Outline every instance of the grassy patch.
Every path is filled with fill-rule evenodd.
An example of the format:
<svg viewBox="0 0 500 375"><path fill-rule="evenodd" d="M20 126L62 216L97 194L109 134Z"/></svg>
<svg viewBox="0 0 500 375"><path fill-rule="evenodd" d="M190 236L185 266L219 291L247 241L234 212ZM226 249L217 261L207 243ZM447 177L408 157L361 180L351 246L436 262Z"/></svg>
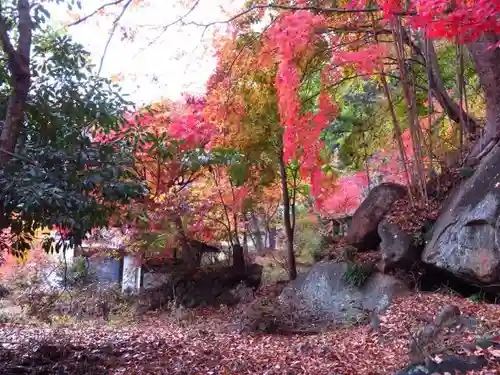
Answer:
<svg viewBox="0 0 500 375"><path fill-rule="evenodd" d="M343 276L343 280L350 285L357 287L362 287L374 271L374 266L371 264L363 264L361 265L353 263L349 263L346 271Z"/></svg>

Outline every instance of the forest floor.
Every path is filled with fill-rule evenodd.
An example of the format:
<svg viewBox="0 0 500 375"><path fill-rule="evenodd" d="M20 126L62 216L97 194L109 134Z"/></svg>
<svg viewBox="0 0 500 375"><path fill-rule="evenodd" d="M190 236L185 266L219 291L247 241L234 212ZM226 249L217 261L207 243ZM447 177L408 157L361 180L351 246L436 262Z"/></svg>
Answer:
<svg viewBox="0 0 500 375"><path fill-rule="evenodd" d="M212 374L264 374L268 375L291 374L331 375L336 374L392 374L408 365L408 344L411 332L415 332L423 325L422 321L431 319L446 304L456 304L464 314L475 317L477 329L475 333L464 333L445 344L455 352L464 351L464 343L473 343L478 334L500 335L500 306L474 302L463 298L432 293L425 293L397 299L383 317L377 330L371 331L368 326L345 327L315 335L304 336L298 335L256 335L239 333L235 324L244 307L196 310L190 321L179 322L169 315L146 316L141 322L78 324L63 324L23 326L6 324L0 326L0 374L59 374L126 375L167 374L171 375ZM482 350L478 347L469 345L469 353L484 355L492 362L490 367L468 374L500 374L500 369L493 364L500 356L500 350L488 349Z"/></svg>

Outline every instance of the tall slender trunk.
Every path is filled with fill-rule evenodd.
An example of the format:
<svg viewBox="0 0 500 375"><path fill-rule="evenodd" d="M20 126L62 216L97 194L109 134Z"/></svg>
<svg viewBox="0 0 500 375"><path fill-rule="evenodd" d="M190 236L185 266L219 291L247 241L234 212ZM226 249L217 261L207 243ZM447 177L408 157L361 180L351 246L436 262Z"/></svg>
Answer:
<svg viewBox="0 0 500 375"><path fill-rule="evenodd" d="M244 249L247 250L248 250L248 242L249 230L249 226L247 222L245 222L244 229L242 235L242 244Z"/></svg>
<svg viewBox="0 0 500 375"><path fill-rule="evenodd" d="M260 224L258 219L257 216L253 210L250 214L250 218L253 235L253 237L255 241L257 252L262 253L264 249L264 243L260 229Z"/></svg>
<svg viewBox="0 0 500 375"><path fill-rule="evenodd" d="M276 247L276 243L277 231L276 227L268 225L267 231L269 240L268 245L270 249L275 249Z"/></svg>
<svg viewBox="0 0 500 375"><path fill-rule="evenodd" d="M179 214L175 213L173 215L173 220L175 227L177 231L177 239L180 246L182 250L182 254L181 254L183 262L187 269L193 270L200 266L201 257L197 250L191 246L188 239L183 227L182 220Z"/></svg>
<svg viewBox="0 0 500 375"><path fill-rule="evenodd" d="M218 179L218 173L216 169L212 167L211 172L217 190L221 205L222 205L225 218L226 222L226 226L228 230L228 239L231 246L238 243L238 242L233 241L233 235L231 222L229 214L220 186ZM236 241L238 240L237 238Z"/></svg>
<svg viewBox="0 0 500 375"><path fill-rule="evenodd" d="M365 139L365 134L364 129L362 133L363 140L364 158L365 164L365 168L367 180L368 192L370 192L373 186L372 185L369 166L369 159L367 149L367 145Z"/></svg>
<svg viewBox="0 0 500 375"><path fill-rule="evenodd" d="M243 273L245 269L245 262L244 251L243 247L239 244L234 244L232 248L233 252L233 268L239 273Z"/></svg>
<svg viewBox="0 0 500 375"><path fill-rule="evenodd" d="M238 214L236 211L235 207L233 207L232 214L234 233L234 241L237 245L241 246L240 239L239 240L238 221ZM236 202L236 198L233 184L231 180L229 179L231 190L233 202Z"/></svg>
<svg viewBox="0 0 500 375"><path fill-rule="evenodd" d="M295 233L296 223L296 200L297 194L298 174L298 170L294 169L293 174L292 191L292 195L290 201L290 205L291 225L292 233L294 234Z"/></svg>
<svg viewBox="0 0 500 375"><path fill-rule="evenodd" d="M294 236L292 224L291 213L291 206L289 193L288 189L286 169L285 163L283 159L283 149L280 150L279 160L281 179L282 190L283 194L284 216L284 220L285 232L287 240L287 252L288 272L291 281L297 278L296 262L294 250Z"/></svg>
<svg viewBox="0 0 500 375"><path fill-rule="evenodd" d="M500 41L500 34L490 33L485 33L478 39L468 44L468 49L474 63L480 82L484 89L486 106L486 122L481 140L475 146L471 154L472 157L479 157L484 155L483 151L488 151L497 142L500 131L500 49L493 46Z"/></svg>
<svg viewBox="0 0 500 375"><path fill-rule="evenodd" d="M416 109L414 84L413 86L413 76L411 70L406 68L405 59L405 52L403 42L403 36L404 30L399 17L392 25L393 36L395 44L399 70L404 99L408 110L408 115L409 127L414 155L416 170L418 178L414 185L418 188L420 197L425 201L427 200L425 173L421 143L422 136Z"/></svg>
<svg viewBox="0 0 500 375"><path fill-rule="evenodd" d="M0 38L3 51L7 58L7 63L10 73L9 81L12 90L9 99L7 109L7 114L1 130L0 139L0 165L4 165L11 159L14 154L19 137L23 128L24 123L26 103L31 85L30 60L30 55L32 40L32 29L33 25L31 20L29 0L18 0L17 4L18 16L19 16L17 29L18 35L17 48L12 45L8 32L7 20L0 14ZM3 10L0 4L0 12Z"/></svg>
<svg viewBox="0 0 500 375"><path fill-rule="evenodd" d="M463 49L463 45L456 45L456 55L458 64L457 73L457 85L459 93L459 102L460 108L463 108L463 101L465 89L464 84L464 68ZM464 148L464 138L467 130L465 120L462 115L460 118L459 138L460 152L460 156L462 155Z"/></svg>
<svg viewBox="0 0 500 375"><path fill-rule="evenodd" d="M466 124L467 128L466 129L469 134L474 134L477 130L478 126L475 120L465 111L460 103L456 103L448 94L445 87L439 70L438 59L432 40L428 40L427 47L428 60L426 64L430 65L431 77L432 79L431 86L436 98L451 119L462 126Z"/></svg>
<svg viewBox="0 0 500 375"><path fill-rule="evenodd" d="M404 172L406 176L408 184L408 192L410 201L413 207L414 201L411 185L412 178L410 173L408 169L408 163L406 155L402 138L402 132L397 118L392 100L385 75L383 73L380 78L382 83L383 90L387 100L390 114L393 123L394 133L398 147Z"/></svg>
<svg viewBox="0 0 500 375"><path fill-rule="evenodd" d="M438 61L433 42L430 38L426 47L423 41L421 37L418 44L412 41L408 32L403 27L402 32L403 41L411 48L413 52L420 61L431 68L431 75L430 84L433 97L436 99L449 118L456 123L460 123L460 117L464 118L470 134L475 134L478 128L477 121L465 110L461 107L451 98L446 89L439 70ZM423 51L424 47L426 51Z"/></svg>
<svg viewBox="0 0 500 375"><path fill-rule="evenodd" d="M428 37L424 42L425 57L426 61L427 85L427 105L428 111L427 116L428 130L427 128L428 140L428 160L429 164L428 173L428 178L432 178L434 171L434 148L438 153L440 148L439 148L438 144L439 138L439 134L438 123L436 123L435 128L433 126L433 114L434 110L432 92L433 71L431 66L428 62L430 61L430 52L432 41ZM435 135L435 142L434 141L433 136ZM436 143L436 147L434 147L434 143Z"/></svg>

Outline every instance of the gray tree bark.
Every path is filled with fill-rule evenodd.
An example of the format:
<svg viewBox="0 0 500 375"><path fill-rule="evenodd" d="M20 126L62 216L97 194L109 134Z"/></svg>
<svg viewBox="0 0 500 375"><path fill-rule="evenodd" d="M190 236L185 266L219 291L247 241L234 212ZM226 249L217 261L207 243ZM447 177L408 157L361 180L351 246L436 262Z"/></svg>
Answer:
<svg viewBox="0 0 500 375"><path fill-rule="evenodd" d="M7 115L0 136L0 166L4 165L11 159L14 154L17 142L23 128L24 123L26 103L31 85L30 60L30 53L32 41L32 29L33 25L30 12L30 5L29 0L18 0L17 4L18 16L19 17L17 30L18 34L17 46L15 47L10 40L7 20L1 15L2 9L0 4L0 37L3 51L7 57L7 64L10 72L10 76L9 80L12 92L8 102Z"/></svg>
<svg viewBox="0 0 500 375"><path fill-rule="evenodd" d="M294 234L292 222L291 210L295 208L293 208L290 202L290 198L288 188L286 169L285 163L283 159L283 151L280 154L279 160L281 176L281 180L283 193L284 217L284 223L285 231L287 242L287 253L288 271L290 280L295 280L297 276L296 262L294 250Z"/></svg>

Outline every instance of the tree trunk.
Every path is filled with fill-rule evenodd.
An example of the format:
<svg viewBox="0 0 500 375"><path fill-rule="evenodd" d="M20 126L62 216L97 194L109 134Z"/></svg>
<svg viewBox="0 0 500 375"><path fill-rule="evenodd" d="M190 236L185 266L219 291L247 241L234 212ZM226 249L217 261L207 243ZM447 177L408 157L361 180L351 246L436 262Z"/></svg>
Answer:
<svg viewBox="0 0 500 375"><path fill-rule="evenodd" d="M245 265L244 250L242 246L238 244L234 244L232 248L233 252L233 267L236 271L238 273L244 273L245 269Z"/></svg>
<svg viewBox="0 0 500 375"><path fill-rule="evenodd" d="M0 165L5 165L13 156L18 139L24 125L25 111L28 94L31 86L30 61L30 54L32 39L32 25L29 0L18 0L17 7L19 17L17 30L19 35L16 49L12 44L8 34L8 29L7 22L4 17L0 15L0 37L3 51L7 58L7 63L10 73L9 83L12 91L8 102L7 113L0 136Z"/></svg>
<svg viewBox="0 0 500 375"><path fill-rule="evenodd" d="M256 212L251 212L251 217L250 215L252 231L254 236L256 248L258 253L260 254L262 253L264 248L262 236L260 229L259 221L255 213Z"/></svg>
<svg viewBox="0 0 500 375"><path fill-rule="evenodd" d="M465 123L467 132L471 135L476 134L478 126L475 120L458 104L450 97L445 87L439 70L438 59L432 40L428 40L428 59L430 60L425 63L430 65L431 75L432 76L431 89L434 96L453 122L460 124Z"/></svg>
<svg viewBox="0 0 500 375"><path fill-rule="evenodd" d="M297 278L296 262L294 250L294 235L292 226L290 209L291 209L290 199L288 190L287 177L285 163L283 159L283 153L281 149L279 160L281 176L281 181L283 193L284 219L285 232L287 240L287 250L288 272L291 281Z"/></svg>
<svg viewBox="0 0 500 375"><path fill-rule="evenodd" d="M276 249L276 241L277 231L276 227L272 226L273 227L269 226L267 230L268 232L268 236L269 240L268 245L270 249Z"/></svg>
<svg viewBox="0 0 500 375"><path fill-rule="evenodd" d="M199 267L201 261L201 257L198 251L190 245L184 230L181 217L177 214L174 214L174 222L177 232L177 239L182 251L181 257L184 265L188 270L193 270Z"/></svg>
<svg viewBox="0 0 500 375"><path fill-rule="evenodd" d="M499 134L500 126L500 48L495 48L495 44L500 41L500 35L492 33L485 33L477 40L469 44L468 48L476 69L480 82L484 89L486 106L486 123L479 144L475 146L472 156L474 156L492 143L496 143Z"/></svg>
<svg viewBox="0 0 500 375"><path fill-rule="evenodd" d="M423 201L427 199L425 177L425 166L423 161L422 144L422 135L417 112L415 96L414 78L410 69L408 69L405 63L405 50L403 42L404 38L404 29L399 18L393 23L392 28L400 77L404 100L407 106L408 114L409 128L414 156L416 170L418 177L414 184L418 189L419 194Z"/></svg>
<svg viewBox="0 0 500 375"><path fill-rule="evenodd" d="M409 33L404 29L402 29L403 33L402 35L404 43L408 45L419 60L427 66L431 66L431 81L430 83L432 96L437 100L449 118L456 123L460 123L462 118L468 126L468 133L473 134L477 131L478 125L476 120L471 116L452 99L448 93L445 87L440 73L435 50L432 40L428 40L428 48L426 48L426 53L424 53L422 39L418 40L417 43L411 40Z"/></svg>
<svg viewBox="0 0 500 375"><path fill-rule="evenodd" d="M397 144L404 172L407 179L408 193L411 205L413 206L414 202L413 195L411 188L412 177L409 171L408 166L408 162L404 148L402 137L402 133L400 125L396 115L394 107L390 93L385 75L382 74L380 77L382 84L383 90L386 97L387 102L393 125L394 132L394 136Z"/></svg>
<svg viewBox="0 0 500 375"><path fill-rule="evenodd" d="M245 224L245 227L243 233L243 248L246 250L248 250L248 233L249 231L248 224Z"/></svg>

